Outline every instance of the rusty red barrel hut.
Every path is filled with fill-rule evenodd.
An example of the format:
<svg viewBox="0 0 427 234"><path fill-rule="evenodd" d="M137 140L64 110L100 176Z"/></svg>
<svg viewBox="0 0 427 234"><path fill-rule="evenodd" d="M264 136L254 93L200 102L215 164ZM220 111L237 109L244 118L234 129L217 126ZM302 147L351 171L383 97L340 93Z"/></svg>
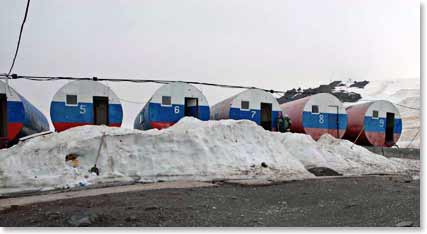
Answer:
<svg viewBox="0 0 427 234"><path fill-rule="evenodd" d="M288 115L292 122L291 127L291 132L298 133L304 133L310 135L314 140L318 140L322 134L327 133L337 138L342 138L345 132L347 125L347 114L343 105L339 99L332 95L327 93L320 93L293 101L281 104L282 110Z"/></svg>
<svg viewBox="0 0 427 234"><path fill-rule="evenodd" d="M400 118L400 114L396 106L391 102L384 100L378 100L354 105L347 107L348 119L349 119L347 129L344 138L361 145L378 146L382 146L389 147L395 145L401 135L402 129L402 119Z"/></svg>

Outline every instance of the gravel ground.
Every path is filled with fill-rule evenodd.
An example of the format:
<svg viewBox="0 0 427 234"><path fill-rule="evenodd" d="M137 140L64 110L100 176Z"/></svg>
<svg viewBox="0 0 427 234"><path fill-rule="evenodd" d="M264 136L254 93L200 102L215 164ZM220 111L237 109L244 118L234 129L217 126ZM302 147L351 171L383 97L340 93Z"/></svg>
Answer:
<svg viewBox="0 0 427 234"><path fill-rule="evenodd" d="M20 206L14 206L0 212L0 226L12 227L35 226L305 226L354 226L358 227L373 226L420 226L420 185L419 180L413 180L403 177L371 176L369 177L325 179L298 181L266 186L244 186L236 184L223 184L213 187L152 190L101 195L90 197L77 198Z"/></svg>

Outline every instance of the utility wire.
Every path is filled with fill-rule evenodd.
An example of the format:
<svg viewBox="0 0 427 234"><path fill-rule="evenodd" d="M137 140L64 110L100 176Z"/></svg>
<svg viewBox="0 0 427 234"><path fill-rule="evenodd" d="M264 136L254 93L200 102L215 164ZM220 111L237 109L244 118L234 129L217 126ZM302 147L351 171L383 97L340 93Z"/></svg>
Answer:
<svg viewBox="0 0 427 234"><path fill-rule="evenodd" d="M272 90L259 88L252 86L248 86L230 85L214 83L203 82L191 81L185 81L163 80L147 79L117 78L119 79L111 78L85 77L58 76L34 76L20 75L14 74L10 75L4 73L0 74L0 79L25 79L35 81L45 81L68 80L92 80L96 81L117 82L122 82L145 83L149 83L166 84L176 82L181 82L190 84L212 86L226 88L252 89L257 89L272 93L283 94L318 94L318 92L300 91L292 91L290 90L286 91ZM420 108L411 107L400 104L395 105L415 110L420 110ZM361 99L358 101L375 101L377 100Z"/></svg>
<svg viewBox="0 0 427 234"><path fill-rule="evenodd" d="M415 110L420 110L420 108L413 107L400 104L395 104L395 105L410 109ZM358 100L361 101L368 101L366 102L371 101L376 101L378 100L363 99Z"/></svg>
<svg viewBox="0 0 427 234"><path fill-rule="evenodd" d="M25 24L28 13L30 2L30 0L27 0L27 3L24 18L21 25L20 31L16 48L12 63L8 73L7 74L8 77L11 73L15 64L15 63L18 53L20 46L21 39L23 31L24 25Z"/></svg>
<svg viewBox="0 0 427 234"><path fill-rule="evenodd" d="M272 90L264 89L255 87L234 85L229 85L205 82L187 81L162 80L146 79L137 79L123 78L115 79L111 78L85 77L72 77L50 76L23 76L12 74L11 77L13 79L24 79L36 81L43 81L66 80L91 80L100 81L119 82L123 82L146 83L151 83L166 84L176 82L181 82L191 84L200 85L213 86L225 88L229 88L252 89L259 89L267 92L274 93L285 93L284 91ZM1 77L5 75L0 74Z"/></svg>
<svg viewBox="0 0 427 234"><path fill-rule="evenodd" d="M410 109L415 110L420 110L420 108L417 108L404 105L400 104L396 104L396 105Z"/></svg>
<svg viewBox="0 0 427 234"><path fill-rule="evenodd" d="M407 146L408 149L410 145L411 146L413 142L418 135L420 131L419 129L417 132L418 133L416 133L411 141Z"/></svg>

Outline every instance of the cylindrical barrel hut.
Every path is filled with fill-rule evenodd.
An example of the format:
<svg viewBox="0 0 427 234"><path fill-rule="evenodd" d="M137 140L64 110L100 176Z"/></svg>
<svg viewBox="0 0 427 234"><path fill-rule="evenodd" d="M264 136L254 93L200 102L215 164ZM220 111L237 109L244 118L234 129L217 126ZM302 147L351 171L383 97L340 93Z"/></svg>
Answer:
<svg viewBox="0 0 427 234"><path fill-rule="evenodd" d="M18 138L41 132L48 131L49 129L48 119L34 106L26 99L12 88L6 86L5 82L0 82L0 130L1 146L3 146L14 141Z"/></svg>
<svg viewBox="0 0 427 234"><path fill-rule="evenodd" d="M58 90L54 96L50 108L51 119L56 131L60 132L73 127L85 125L102 125L120 127L123 119L123 112L120 100L114 92L107 86L98 81L86 80L76 80L68 83Z"/></svg>
<svg viewBox="0 0 427 234"><path fill-rule="evenodd" d="M344 107L341 101L330 93L320 93L293 101L281 104L282 110L288 115L292 122L291 127L291 132L298 133L304 133L310 135L314 140L318 140L322 134L327 133L337 138L342 138L345 132L347 125L347 115Z"/></svg>
<svg viewBox="0 0 427 234"><path fill-rule="evenodd" d="M277 119L282 112L276 98L271 93L258 89L248 89L216 104L211 109L211 119L217 120L226 119L231 119L238 120L245 119L253 121L267 130L277 131Z"/></svg>
<svg viewBox="0 0 427 234"><path fill-rule="evenodd" d="M378 100L354 105L347 107L348 120L349 118L347 129L344 138L361 145L378 146L384 146L389 147L394 145L399 139L402 129L402 121L398 109L391 102L383 100Z"/></svg>
<svg viewBox="0 0 427 234"><path fill-rule="evenodd" d="M206 98L200 90L193 85L182 82L173 82L162 86L158 89L155 92L136 117L134 123L134 128L136 129L145 130L154 128L159 129L166 128L174 124L184 117L189 116L197 118L204 121L209 119L210 109Z"/></svg>

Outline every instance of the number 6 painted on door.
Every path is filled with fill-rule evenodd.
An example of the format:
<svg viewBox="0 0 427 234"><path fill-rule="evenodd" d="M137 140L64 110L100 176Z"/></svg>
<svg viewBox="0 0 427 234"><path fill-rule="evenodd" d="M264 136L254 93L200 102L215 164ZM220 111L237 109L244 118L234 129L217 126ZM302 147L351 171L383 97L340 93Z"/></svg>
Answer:
<svg viewBox="0 0 427 234"><path fill-rule="evenodd" d="M175 106L174 109L174 113L177 114L180 112L179 106Z"/></svg>

